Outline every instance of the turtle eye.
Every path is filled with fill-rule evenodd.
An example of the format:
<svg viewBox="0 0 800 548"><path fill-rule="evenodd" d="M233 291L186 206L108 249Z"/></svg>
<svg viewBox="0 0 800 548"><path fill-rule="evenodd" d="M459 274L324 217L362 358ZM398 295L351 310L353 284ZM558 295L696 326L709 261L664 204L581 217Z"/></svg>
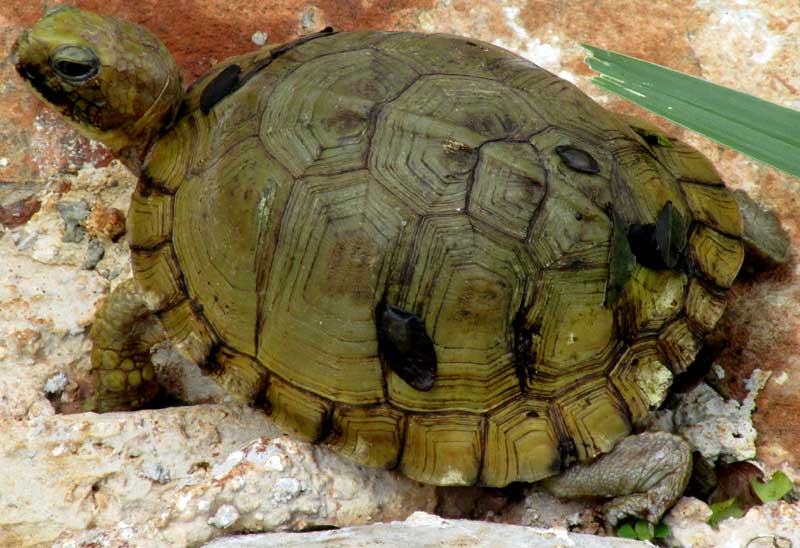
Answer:
<svg viewBox="0 0 800 548"><path fill-rule="evenodd" d="M68 83L73 84L82 84L94 77L98 73L99 67L99 60L91 49L83 46L63 46L56 51L51 58L51 65L53 69L59 77Z"/></svg>

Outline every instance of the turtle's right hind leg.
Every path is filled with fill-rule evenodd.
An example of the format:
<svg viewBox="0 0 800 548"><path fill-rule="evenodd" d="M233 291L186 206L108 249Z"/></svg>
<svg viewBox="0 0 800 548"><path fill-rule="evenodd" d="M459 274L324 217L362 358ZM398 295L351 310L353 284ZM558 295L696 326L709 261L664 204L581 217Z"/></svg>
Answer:
<svg viewBox="0 0 800 548"><path fill-rule="evenodd" d="M94 390L94 394L82 403L82 410L102 412L137 409L145 405L157 395L159 389L150 355L151 348L163 339L164 335L157 321L148 308L141 290L133 279L129 279L118 286L109 296L97 315L90 334L93 345L91 356Z"/></svg>

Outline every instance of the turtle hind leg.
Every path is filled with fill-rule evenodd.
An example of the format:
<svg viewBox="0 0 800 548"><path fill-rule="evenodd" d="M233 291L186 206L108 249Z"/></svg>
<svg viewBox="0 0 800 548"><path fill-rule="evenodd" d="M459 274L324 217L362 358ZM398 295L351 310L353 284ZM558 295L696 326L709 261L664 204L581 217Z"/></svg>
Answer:
<svg viewBox="0 0 800 548"><path fill-rule="evenodd" d="M691 449L681 437L661 432L630 436L620 441L611 452L590 463L574 465L559 475L542 480L544 487L554 495L564 498L612 498L602 507L607 523L614 525L627 516L642 518L654 523L681 497L688 483L692 469Z"/></svg>
<svg viewBox="0 0 800 548"><path fill-rule="evenodd" d="M97 315L90 334L93 345L91 356L94 392L82 405L82 410L101 412L136 409L142 407L156 397L159 389L150 355L151 348L165 338L157 320L148 308L143 294L134 279L130 279L120 284L110 295Z"/></svg>

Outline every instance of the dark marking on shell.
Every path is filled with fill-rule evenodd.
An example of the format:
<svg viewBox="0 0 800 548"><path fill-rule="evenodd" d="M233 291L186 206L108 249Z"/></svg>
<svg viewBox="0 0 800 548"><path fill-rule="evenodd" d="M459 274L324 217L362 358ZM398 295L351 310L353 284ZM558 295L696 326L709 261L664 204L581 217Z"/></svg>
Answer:
<svg viewBox="0 0 800 548"><path fill-rule="evenodd" d="M321 31L307 35L277 47L269 52L265 58L253 65L248 67L246 72L242 72L241 67L235 64L230 65L217 74L211 82L206 85L201 94L200 101L200 109L204 114L208 114L213 106L222 99L240 88L263 69L272 63L275 59L304 43L321 37L336 34L332 27L326 27ZM206 80L202 77L189 88L202 84Z"/></svg>
<svg viewBox="0 0 800 548"><path fill-rule="evenodd" d="M376 322L380 354L382 359L389 368L411 386L419 391L428 391L433 387L437 370L437 361L433 342L425 330L424 322L416 314L384 302L379 304L376 310Z"/></svg>
<svg viewBox="0 0 800 548"><path fill-rule="evenodd" d="M531 375L533 358L532 353L532 338L533 334L531 329L525 325L525 315L524 311L520 311L517 315L513 323L514 332L513 351L513 357L516 375L518 379L520 388L523 392L526 390Z"/></svg>
<svg viewBox="0 0 800 548"><path fill-rule="evenodd" d="M616 211L610 211L613 221L613 229L609 259L609 280L606 291L605 306L610 306L617 302L637 263L637 259L631 248L629 232L626 228L625 222Z"/></svg>
<svg viewBox="0 0 800 548"><path fill-rule="evenodd" d="M687 227L679 211L675 208L671 202L667 202L660 212L656 222L655 238L663 262L667 268L675 268L681 258L687 242Z"/></svg>
<svg viewBox="0 0 800 548"><path fill-rule="evenodd" d="M597 161L587 152L579 148L569 145L560 145L555 148L556 153L559 155L566 165L576 171L592 174L596 174L600 171L600 167Z"/></svg>
<svg viewBox="0 0 800 548"><path fill-rule="evenodd" d="M270 55L259 62L250 67L246 73L239 78L239 87L243 86L247 81L282 55L307 42L318 38L331 35L336 34L332 27L326 27L321 31L304 36L277 47L270 51Z"/></svg>
<svg viewBox="0 0 800 548"><path fill-rule="evenodd" d="M558 445L559 463L559 471L564 470L575 462L577 461L577 449L574 440L570 437L568 437L560 440Z"/></svg>
<svg viewBox="0 0 800 548"><path fill-rule="evenodd" d="M236 64L231 64L217 74L212 81L208 83L201 93L200 102L200 108L203 113L207 115L213 107L226 96L235 90L239 84L239 77L241 73L241 67Z"/></svg>
<svg viewBox="0 0 800 548"><path fill-rule="evenodd" d="M638 262L644 266L655 270L672 269L676 267L682 259L687 240L687 227L679 211L673 206L671 202L667 202L660 212L655 224L632 224L628 230L628 240L630 247Z"/></svg>

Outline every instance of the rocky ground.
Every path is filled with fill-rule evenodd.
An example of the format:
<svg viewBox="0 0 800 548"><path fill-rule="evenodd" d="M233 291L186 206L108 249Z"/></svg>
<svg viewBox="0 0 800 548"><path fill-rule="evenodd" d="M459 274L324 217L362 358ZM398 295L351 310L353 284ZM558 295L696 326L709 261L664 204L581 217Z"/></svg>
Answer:
<svg viewBox="0 0 800 548"><path fill-rule="evenodd" d="M59 415L54 411L63 397L86 381L88 369L88 329L108 290L131 275L123 227L134 179L98 145L82 140L28 94L5 57L18 31L40 16L45 2L14 0L0 4L0 276L0 521L0 546L194 546L237 533L314 530L402 520L418 510L447 517L447 521L420 513L402 523L332 532L307 532L304 537L268 536L263 546L359 546L379 537L389 546L403 546L393 538L460 539L460 546L488 546L486 539L540 538L543 547L574 542L576 546L630 545L617 540L566 536L567 532L604 533L591 509L585 505L562 504L532 487L510 492L471 490L435 490L385 472L365 469L282 435L262 414L227 402L222 394L165 345L157 353L163 379L178 399L193 405L132 413ZM76 1L75 4L131 18L152 28L174 51L189 81L220 59L264 42L275 43L324 27L409 29L466 34L510 48L568 79L613 110L642 114L592 86L577 43L585 42L639 56L800 109L800 9L794 1L757 2L712 0L657 2L500 0L490 3L462 0L410 0L345 2L284 0L256 3L240 0L136 1ZM782 470L793 479L800 478L800 420L800 285L795 258L786 268L735 285L723 325L727 343L706 383L690 388L678 397L677 410L662 413L659 423L683 433L707 460L759 459L767 471ZM667 517L673 546L743 546L800 545L800 505L780 502L751 509L743 519L723 521L717 531L707 525L708 506L687 497ZM799 181L674 127L672 133L693 143L712 159L730 186L745 189L760 203L776 211L792 239L795 256L800 247L797 207ZM250 546L253 539L228 538L223 545ZM538 533L504 523L550 528ZM459 522L456 518L481 519L479 524Z"/></svg>

